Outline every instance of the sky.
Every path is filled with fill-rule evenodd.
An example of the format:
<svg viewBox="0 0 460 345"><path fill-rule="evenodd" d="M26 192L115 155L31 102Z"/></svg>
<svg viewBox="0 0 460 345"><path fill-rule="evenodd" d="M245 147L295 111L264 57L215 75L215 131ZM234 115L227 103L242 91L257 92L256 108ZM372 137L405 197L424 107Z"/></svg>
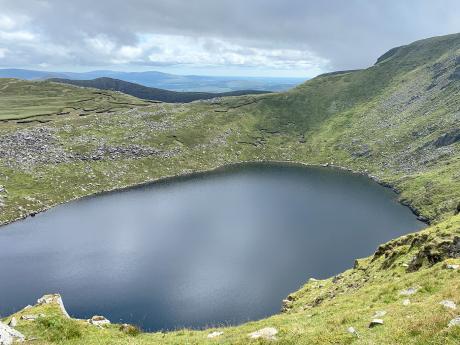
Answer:
<svg viewBox="0 0 460 345"><path fill-rule="evenodd" d="M390 48L428 37L460 32L460 0L220 0L80 0L74 1L52 0L0 0L0 68L24 68L57 71L85 71L99 69L134 71L154 70L179 74L256 76L309 78L324 72L369 67L381 55Z"/></svg>

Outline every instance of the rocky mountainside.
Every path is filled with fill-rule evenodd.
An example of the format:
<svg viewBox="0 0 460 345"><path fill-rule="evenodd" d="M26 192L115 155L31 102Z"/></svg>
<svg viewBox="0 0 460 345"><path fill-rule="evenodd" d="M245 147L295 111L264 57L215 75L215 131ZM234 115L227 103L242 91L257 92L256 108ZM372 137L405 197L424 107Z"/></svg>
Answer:
<svg viewBox="0 0 460 345"><path fill-rule="evenodd" d="M350 270L324 281L311 280L284 300L283 312L270 318L237 326L201 331L181 330L177 332L130 335L120 325L105 325L101 328L78 320L67 320L52 306L35 306L26 314L42 315L39 322L21 319L16 328L28 338L39 338L33 343L96 344L171 344L196 343L246 344L251 343L310 344L458 344L460 340L459 314L460 292L460 140L460 34L425 39L391 50L380 57L375 65L364 70L335 73L320 76L284 93L221 98L185 104L148 103L131 97L127 103L110 98L122 96L109 92L101 98L94 97L94 89L77 88L78 94L62 91L76 88L49 82L24 82L0 81L0 95L9 101L0 101L0 112L5 120L0 126L0 222L6 223L76 198L174 175L211 169L222 165L245 161L274 160L343 167L368 176L399 191L401 200L432 225L427 229L381 245L372 256L350 263ZM18 121L22 113L33 113L34 119L41 120L41 114L31 110L37 105L54 110L46 115L46 123ZM56 110L70 106L69 97L78 104L89 102L82 117L77 111L62 115ZM90 109L105 109L107 104L121 106L108 112ZM14 109L16 117L8 116L10 109Z"/></svg>

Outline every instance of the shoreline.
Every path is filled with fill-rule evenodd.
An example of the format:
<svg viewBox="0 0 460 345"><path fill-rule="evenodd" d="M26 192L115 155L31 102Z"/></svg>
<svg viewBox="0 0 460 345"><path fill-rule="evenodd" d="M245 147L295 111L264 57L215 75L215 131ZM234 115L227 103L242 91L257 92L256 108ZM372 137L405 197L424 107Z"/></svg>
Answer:
<svg viewBox="0 0 460 345"><path fill-rule="evenodd" d="M250 160L223 164L209 169L195 170L188 172L164 176L147 180L142 182L121 186L103 190L93 193L80 196L45 207L35 212L31 212L25 215L0 223L0 232L2 228L8 225L45 212L55 207L74 201L106 194L127 191L131 189L139 188L153 184L181 178L186 178L216 172L222 169L241 165L254 164L265 164L270 163L290 165L295 165L314 168L326 168L346 171L356 175L364 176L384 187L390 189L399 196L401 192L394 186L387 182L381 180L378 176L370 174L366 171L361 171L330 163L307 163L295 161L269 160ZM398 196L397 202L402 205L409 208L418 220L428 225L432 224L430 219L425 217L412 205L409 202L400 200Z"/></svg>

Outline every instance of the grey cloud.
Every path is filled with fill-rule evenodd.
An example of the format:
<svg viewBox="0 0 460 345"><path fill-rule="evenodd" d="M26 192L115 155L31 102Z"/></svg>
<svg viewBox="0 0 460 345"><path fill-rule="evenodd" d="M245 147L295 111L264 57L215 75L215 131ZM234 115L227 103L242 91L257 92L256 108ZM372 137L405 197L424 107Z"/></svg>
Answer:
<svg viewBox="0 0 460 345"><path fill-rule="evenodd" d="M342 0L309 1L305 0L142 0L86 0L72 1L50 0L0 0L0 7L5 14L14 17L20 15L30 18L25 27L38 35L46 44L59 46L69 51L68 62L84 65L108 64L108 57L96 51L88 42L88 38L105 37L118 46L139 44L139 34L157 34L215 38L240 45L240 54L252 54L252 48L304 50L330 61L328 69L347 69L364 67L373 63L377 57L392 47L426 37L460 31L460 2L453 0L388 0L384 1ZM222 46L211 41L205 44L206 50L218 54ZM29 50L29 60L47 59L46 54ZM16 50L14 42L7 45L0 40L0 49ZM22 45L18 50L27 55L27 46Z"/></svg>

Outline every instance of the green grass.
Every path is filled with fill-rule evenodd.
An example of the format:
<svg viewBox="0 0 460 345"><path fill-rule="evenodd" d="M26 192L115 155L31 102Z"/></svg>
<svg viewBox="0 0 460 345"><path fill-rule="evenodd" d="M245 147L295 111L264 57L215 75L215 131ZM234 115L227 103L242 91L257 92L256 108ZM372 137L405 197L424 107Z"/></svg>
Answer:
<svg viewBox="0 0 460 345"><path fill-rule="evenodd" d="M29 82L12 79L0 79L0 121L13 120L28 120L45 121L50 120L59 115L84 115L88 113L97 111L104 112L116 111L121 109L125 109L137 105L144 105L148 103L130 96L114 92L91 89L86 89L48 82Z"/></svg>
<svg viewBox="0 0 460 345"><path fill-rule="evenodd" d="M93 89L81 89L45 82L0 81L0 131L2 141L18 133L33 135L38 128L48 130L51 138L39 155L44 158L54 149L62 150L73 157L58 164L32 160L35 154L12 160L0 154L0 183L7 191L0 194L4 206L0 208L0 223L5 223L79 197L194 171L202 171L237 162L270 160L342 166L359 173L367 174L399 190L401 199L434 225L416 235L400 238L380 248L376 256L359 260L357 267L346 272L337 281L310 282L293 294L289 311L263 320L225 329L222 336L209 341L206 336L212 330L129 335L122 332L117 324L101 330L80 322L82 338L50 339L40 323L21 322L19 329L29 336L37 336L36 344L55 342L65 344L250 344L248 333L264 327L276 327L279 331L277 344L459 344L460 328L446 328L447 322L457 314L438 305L443 298L460 302L459 272L444 269L445 262L459 262L458 253L445 251L460 234L460 219L455 214L460 201L460 143L438 148L433 145L437 138L460 127L460 82L449 78L455 69L460 49L460 34L419 41L397 49L376 65L364 70L318 77L286 93L225 98L210 102L198 102L185 105L152 104L119 94L95 95ZM128 148L133 145L160 151L164 154L139 157L104 155L100 160L80 159L106 146ZM75 113L56 115L75 101L89 99L84 117ZM403 306L398 291L413 285L421 286L410 305ZM367 327L374 311L383 309L388 312L383 326L371 329ZM17 118L50 119L47 123L17 123ZM358 329L359 338L345 331L350 325ZM98 113L92 109L105 109L109 106L115 107L112 113ZM130 98L122 106L111 98ZM59 315L51 309L44 314ZM37 116L49 112L55 115Z"/></svg>
<svg viewBox="0 0 460 345"><path fill-rule="evenodd" d="M69 319L64 318L59 316L44 316L37 319L35 323L37 335L38 333L42 339L43 338L48 341L55 342L61 342L69 340L77 339L81 338L83 334L83 330L81 324L75 320Z"/></svg>

